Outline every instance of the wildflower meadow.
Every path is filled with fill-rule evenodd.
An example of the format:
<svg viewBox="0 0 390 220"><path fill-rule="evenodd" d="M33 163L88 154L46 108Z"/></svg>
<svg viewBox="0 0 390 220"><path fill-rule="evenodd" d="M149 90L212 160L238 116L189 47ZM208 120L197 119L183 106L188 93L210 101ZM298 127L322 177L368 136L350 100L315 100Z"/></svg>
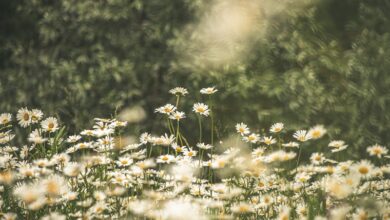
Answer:
<svg viewBox="0 0 390 220"><path fill-rule="evenodd" d="M191 109L183 109L180 102L184 99L192 99L191 95L186 88L177 87L168 91L177 101L156 108L154 113L159 115L166 126L157 133L144 132L135 143L124 144L124 129L129 123L112 118L94 118L93 128L83 130L78 134L66 133L66 124L58 118L47 115L39 109L21 108L15 113L4 113L0 115L1 132L0 173L1 215L3 219L172 219L281 219L390 219L390 167L387 147L374 143L366 148L367 155L355 160L349 159L345 152L349 144L341 139L334 140L327 137L327 129L321 124L294 131L282 122L277 122L268 128L250 128L243 122L237 122L236 126L230 128L233 133L230 141L223 141L216 137L214 106L196 100ZM190 131L199 138L195 141L189 141L183 131L187 123L196 123L199 129ZM220 94L216 87L200 89L202 100L208 100ZM326 139L328 145L319 147L317 139ZM13 143L19 137L24 141L17 146ZM311 150L315 151L308 156L303 153ZM194 115L197 120L191 120L188 115ZM18 137L14 130L22 129Z"/></svg>

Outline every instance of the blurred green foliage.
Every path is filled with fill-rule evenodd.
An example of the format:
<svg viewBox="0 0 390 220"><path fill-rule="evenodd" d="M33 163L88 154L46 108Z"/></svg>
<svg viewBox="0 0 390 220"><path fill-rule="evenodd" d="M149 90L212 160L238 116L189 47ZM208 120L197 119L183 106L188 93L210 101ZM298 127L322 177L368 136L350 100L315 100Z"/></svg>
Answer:
<svg viewBox="0 0 390 220"><path fill-rule="evenodd" d="M24 106L40 108L51 114L58 114L61 120L72 124L71 130L85 128L93 117L107 117L127 106L140 105L147 111L147 120L131 127L138 132L158 126L157 115L153 114L154 108L175 99L167 93L170 88L181 86L188 88L192 96L185 103L185 110L189 113L191 103L202 98L197 94L200 88L215 85L220 91L212 97L219 119L217 123L222 136L232 131L234 123L243 121L256 128L269 126L274 122L284 122L291 129L304 128L317 124L325 124L333 139L345 139L353 149L364 152L367 145L377 143L389 145L390 113L388 109L390 101L390 13L390 1L386 0L322 0L305 1L310 3L300 7L292 2L282 11L267 18L267 32L251 36L250 50L240 59L228 64L214 66L204 65L194 62L189 64L180 61L186 42L192 39L184 29L199 20L199 15L209 6L209 1L175 0L158 1L122 0L63 0L59 1L43 0L22 0L18 1L2 1L0 7L1 46L0 51L0 112L13 111ZM189 126L187 132L196 131L196 122L193 127Z"/></svg>

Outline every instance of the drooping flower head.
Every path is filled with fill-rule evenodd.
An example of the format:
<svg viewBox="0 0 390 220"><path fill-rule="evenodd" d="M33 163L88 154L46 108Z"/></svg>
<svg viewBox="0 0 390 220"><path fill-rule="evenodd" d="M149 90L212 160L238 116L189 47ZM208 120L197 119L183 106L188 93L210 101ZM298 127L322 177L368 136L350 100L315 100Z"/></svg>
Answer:
<svg viewBox="0 0 390 220"><path fill-rule="evenodd" d="M169 93L170 93L174 95L180 96L184 96L188 94L188 90L185 88L181 87L177 87L175 88L174 88L170 90L169 89Z"/></svg>

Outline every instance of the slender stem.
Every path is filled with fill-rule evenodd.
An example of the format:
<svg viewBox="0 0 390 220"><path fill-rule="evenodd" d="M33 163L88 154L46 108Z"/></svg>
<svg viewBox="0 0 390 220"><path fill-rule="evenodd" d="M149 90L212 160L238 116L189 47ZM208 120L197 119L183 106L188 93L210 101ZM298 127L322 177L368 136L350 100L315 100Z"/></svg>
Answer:
<svg viewBox="0 0 390 220"><path fill-rule="evenodd" d="M172 127L171 121L168 117L167 119L167 123L170 133L171 134L175 134L174 129Z"/></svg>
<svg viewBox="0 0 390 220"><path fill-rule="evenodd" d="M211 119L211 145L214 145L214 120L213 113L212 110L210 115Z"/></svg>
<svg viewBox="0 0 390 220"><path fill-rule="evenodd" d="M180 99L180 95L177 95L176 104L176 108L178 108L179 103Z"/></svg>
<svg viewBox="0 0 390 220"><path fill-rule="evenodd" d="M152 145L151 147L150 145L149 150L150 148L148 158L150 158L152 153Z"/></svg>
<svg viewBox="0 0 390 220"><path fill-rule="evenodd" d="M214 143L214 119L212 105L212 100L210 95L209 98L209 106L210 110L211 126L211 145L215 144Z"/></svg>
<svg viewBox="0 0 390 220"><path fill-rule="evenodd" d="M203 142L202 141L202 127L201 116L198 116L199 128L199 143Z"/></svg>
<svg viewBox="0 0 390 220"><path fill-rule="evenodd" d="M300 160L301 153L302 149L302 146L299 146L299 150L297 162L296 167L297 165L296 169L298 167Z"/></svg>
<svg viewBox="0 0 390 220"><path fill-rule="evenodd" d="M180 133L180 138L183 139L187 146L189 146L189 144L186 138L181 134Z"/></svg>
<svg viewBox="0 0 390 220"><path fill-rule="evenodd" d="M176 143L178 143L179 133L179 120L177 120L176 133Z"/></svg>

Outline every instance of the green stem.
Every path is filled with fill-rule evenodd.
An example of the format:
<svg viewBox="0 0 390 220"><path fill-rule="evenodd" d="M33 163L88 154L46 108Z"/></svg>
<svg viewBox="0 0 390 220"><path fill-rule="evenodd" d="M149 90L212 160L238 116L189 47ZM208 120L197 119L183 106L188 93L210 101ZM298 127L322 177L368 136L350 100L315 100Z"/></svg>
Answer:
<svg viewBox="0 0 390 220"><path fill-rule="evenodd" d="M299 150L297 162L296 167L297 170L300 160L301 153L302 149L302 146L299 146Z"/></svg>
<svg viewBox="0 0 390 220"><path fill-rule="evenodd" d="M180 95L177 95L176 104L176 108L178 108L180 97Z"/></svg>
<svg viewBox="0 0 390 220"><path fill-rule="evenodd" d="M212 103L211 96L209 96L209 106L210 110L211 126L211 145L215 144L214 143L214 120L212 107Z"/></svg>
<svg viewBox="0 0 390 220"><path fill-rule="evenodd" d="M174 131L172 131L170 119L168 117L167 119L167 125L169 129L170 133L170 134L174 134Z"/></svg>
<svg viewBox="0 0 390 220"><path fill-rule="evenodd" d="M198 117L199 127L199 143L203 142L202 141L202 127L201 116Z"/></svg>
<svg viewBox="0 0 390 220"><path fill-rule="evenodd" d="M179 135L179 120L177 120L176 133L176 143L178 143Z"/></svg>

